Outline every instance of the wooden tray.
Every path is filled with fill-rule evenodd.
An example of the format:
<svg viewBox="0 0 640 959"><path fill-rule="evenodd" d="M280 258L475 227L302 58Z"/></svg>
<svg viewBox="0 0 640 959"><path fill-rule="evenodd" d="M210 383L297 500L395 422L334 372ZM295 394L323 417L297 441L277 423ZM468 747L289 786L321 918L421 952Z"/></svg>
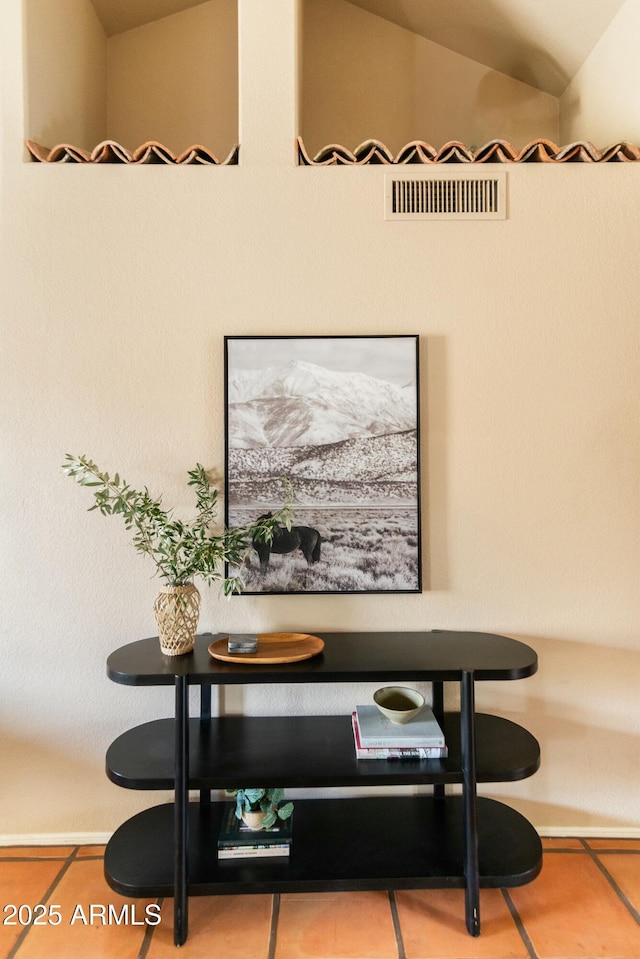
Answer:
<svg viewBox="0 0 640 959"><path fill-rule="evenodd" d="M209 646L208 650L212 657L227 662L242 664L273 664L293 662L308 659L320 653L324 648L324 641L318 637L312 635L300 633L272 633L268 634L258 634L258 648L256 653L228 653L228 637L216 641Z"/></svg>

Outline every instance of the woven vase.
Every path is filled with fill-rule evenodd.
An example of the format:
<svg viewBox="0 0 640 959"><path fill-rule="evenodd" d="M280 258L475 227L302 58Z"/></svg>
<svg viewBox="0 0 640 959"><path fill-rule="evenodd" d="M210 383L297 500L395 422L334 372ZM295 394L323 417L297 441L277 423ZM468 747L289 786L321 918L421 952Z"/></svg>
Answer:
<svg viewBox="0 0 640 959"><path fill-rule="evenodd" d="M154 608L162 654L173 656L186 654L194 648L200 610L201 597L197 588L192 583L181 586L163 586L155 599Z"/></svg>

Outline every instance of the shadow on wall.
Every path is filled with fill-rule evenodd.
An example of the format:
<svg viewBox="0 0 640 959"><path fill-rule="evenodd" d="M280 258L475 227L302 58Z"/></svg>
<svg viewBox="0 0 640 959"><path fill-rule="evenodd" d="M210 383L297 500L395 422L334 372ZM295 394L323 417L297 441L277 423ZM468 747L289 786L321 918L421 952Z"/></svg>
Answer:
<svg viewBox="0 0 640 959"><path fill-rule="evenodd" d="M420 429L421 465L422 567L423 592L448 590L450 586L447 523L447 491L448 487L447 438L449 427L448 404L448 368L447 341L445 336L430 336L421 338L421 352Z"/></svg>
<svg viewBox="0 0 640 959"><path fill-rule="evenodd" d="M539 117L540 103L538 92L563 91L571 79L557 61L544 49L524 40L522 45L510 52L511 64L500 72L489 72L478 86L471 111L473 118L473 134L476 145L482 145L493 139L505 139L521 149L532 139L531 133L535 128L535 138L547 138L558 144L560 126L559 103L554 126L548 127L548 120ZM474 34L468 38L475 48L491 47L496 26L502 31L509 20L505 10L489 2L485 20L490 26L482 29L467 27L466 32ZM522 85L516 88L513 83L505 84L505 76L519 79ZM503 129L505 112L508 116L508 129ZM514 21L510 20L509 31L514 30ZM465 31L465 25L461 22L460 30ZM558 97L556 92L549 96Z"/></svg>
<svg viewBox="0 0 640 959"><path fill-rule="evenodd" d="M552 117L541 111L539 95L533 88L524 84L516 86L498 73L492 72L485 75L476 88L474 102L470 109L470 133L468 145L473 152L496 139L505 140L519 151L532 141L534 130L536 139L546 139L557 145L560 137L559 104Z"/></svg>
<svg viewBox="0 0 640 959"><path fill-rule="evenodd" d="M85 760L79 758L73 744L62 742L56 747L45 740L39 741L34 737L12 735L2 728L2 759L4 767L11 770L11 775L5 779L2 795L4 829L9 829L10 834L53 834L65 832L103 831L114 818L109 787L105 789L104 749L96 745L95 755ZM82 722L84 718L79 710L78 721ZM36 781L40 784L38 789L33 789Z"/></svg>
<svg viewBox="0 0 640 959"><path fill-rule="evenodd" d="M506 32L511 35L520 34L522 42L508 50L508 65L497 67L495 69L541 91L557 97L563 91L571 78L555 59L543 47L532 44L529 32L518 26L516 18L508 14L506 6L489 0L484 3L482 12L483 26L478 28L477 23L470 23L466 17L461 18L456 30L460 40L459 49L471 48L475 50L490 49L496 45L496 36ZM503 45L500 53L505 53Z"/></svg>
<svg viewBox="0 0 640 959"><path fill-rule="evenodd" d="M592 643L510 633L514 637L538 651L539 672L522 684L477 683L477 711L490 711L522 724L540 741L542 765L533 778L517 784L512 796L508 785L509 803L526 815L537 827L619 827L623 825L640 828L640 820L622 816L622 810L637 808L637 788L628 771L635 767L640 748L640 717L637 706L637 677L640 673L640 650L596 645ZM558 802L567 794L581 797L571 805ZM537 799L530 800L523 798L528 788ZM491 785L482 788L483 794L491 794ZM540 799L540 795L549 797L548 803Z"/></svg>

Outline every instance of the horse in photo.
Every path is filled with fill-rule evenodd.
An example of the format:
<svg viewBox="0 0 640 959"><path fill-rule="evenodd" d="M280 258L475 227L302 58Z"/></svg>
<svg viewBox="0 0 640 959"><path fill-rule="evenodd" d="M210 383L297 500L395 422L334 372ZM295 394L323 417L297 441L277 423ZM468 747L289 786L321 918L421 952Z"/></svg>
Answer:
<svg viewBox="0 0 640 959"><path fill-rule="evenodd" d="M322 537L318 530L305 526L292 526L290 530L283 526L278 526L274 531L272 539L270 543L253 540L252 544L259 557L261 569L268 566L271 553L280 554L288 554L300 549L309 566L320 559ZM259 517L260 520L271 518L271 512Z"/></svg>

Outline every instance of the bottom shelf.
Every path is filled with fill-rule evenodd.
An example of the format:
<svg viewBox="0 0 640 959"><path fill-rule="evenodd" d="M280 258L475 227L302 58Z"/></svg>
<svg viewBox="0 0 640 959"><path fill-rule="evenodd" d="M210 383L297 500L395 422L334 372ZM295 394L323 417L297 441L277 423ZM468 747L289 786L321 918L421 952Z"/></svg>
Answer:
<svg viewBox="0 0 640 959"><path fill-rule="evenodd" d="M464 887L463 865L464 850L462 797L376 797L361 799L295 800L292 848L290 858L225 861L217 860L217 843L224 803L188 805L188 895L399 888ZM114 834L105 851L105 877L113 889L124 896L172 896L174 883L173 804L165 804L148 809L125 822ZM503 803L480 797L477 801L480 877L481 887L513 887L533 880L542 866L542 847L537 833L525 818Z"/></svg>

